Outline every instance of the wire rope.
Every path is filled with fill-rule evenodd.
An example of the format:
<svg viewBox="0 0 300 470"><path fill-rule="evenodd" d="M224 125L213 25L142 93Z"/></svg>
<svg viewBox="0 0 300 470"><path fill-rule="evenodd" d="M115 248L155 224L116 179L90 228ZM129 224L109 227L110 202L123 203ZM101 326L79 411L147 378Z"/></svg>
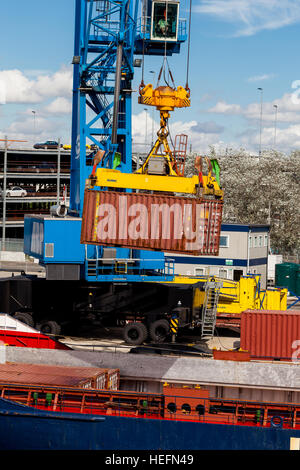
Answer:
<svg viewBox="0 0 300 470"><path fill-rule="evenodd" d="M190 49L191 31L191 18L192 4L192 0L190 0L190 4L189 19L189 24L188 29L189 27L188 38L188 46L187 61L186 80L186 90L189 90L188 79L189 81L189 71L190 53Z"/></svg>

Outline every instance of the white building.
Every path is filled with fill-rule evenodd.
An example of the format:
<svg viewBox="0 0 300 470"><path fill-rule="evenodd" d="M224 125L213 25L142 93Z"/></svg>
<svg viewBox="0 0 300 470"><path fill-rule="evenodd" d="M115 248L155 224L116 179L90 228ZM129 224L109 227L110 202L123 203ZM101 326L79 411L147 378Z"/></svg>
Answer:
<svg viewBox="0 0 300 470"><path fill-rule="evenodd" d="M199 257L176 254L166 254L175 261L175 274L194 276L207 275L212 275L233 280L238 280L242 275L251 274L261 274L261 288L265 290L267 283L268 255L269 241L269 225L243 224L222 224L220 239L220 245L219 256L199 256Z"/></svg>

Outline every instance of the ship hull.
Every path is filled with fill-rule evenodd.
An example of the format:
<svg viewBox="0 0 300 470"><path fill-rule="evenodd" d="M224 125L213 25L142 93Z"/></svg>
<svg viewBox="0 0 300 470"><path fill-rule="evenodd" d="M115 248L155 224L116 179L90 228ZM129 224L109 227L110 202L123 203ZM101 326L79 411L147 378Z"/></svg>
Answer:
<svg viewBox="0 0 300 470"><path fill-rule="evenodd" d="M27 407L4 399L0 399L0 450L7 450L290 450L290 437L300 438L300 430L234 425L141 418L84 415L72 413L50 412Z"/></svg>

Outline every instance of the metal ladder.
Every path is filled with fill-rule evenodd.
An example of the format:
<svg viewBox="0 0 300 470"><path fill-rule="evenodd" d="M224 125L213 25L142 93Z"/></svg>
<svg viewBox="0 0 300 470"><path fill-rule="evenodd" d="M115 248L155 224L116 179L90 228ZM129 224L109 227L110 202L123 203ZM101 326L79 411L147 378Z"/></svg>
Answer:
<svg viewBox="0 0 300 470"><path fill-rule="evenodd" d="M214 331L216 323L216 319L218 302L221 288L223 284L222 282L213 280L211 281L207 281L205 288L205 296L202 313L201 338L212 338L214 334Z"/></svg>

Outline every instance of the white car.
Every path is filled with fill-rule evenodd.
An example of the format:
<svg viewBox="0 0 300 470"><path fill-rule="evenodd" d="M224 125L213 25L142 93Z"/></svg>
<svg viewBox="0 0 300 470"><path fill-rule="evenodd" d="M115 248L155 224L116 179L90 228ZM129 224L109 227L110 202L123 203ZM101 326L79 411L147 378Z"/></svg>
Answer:
<svg viewBox="0 0 300 470"><path fill-rule="evenodd" d="M27 191L20 187L16 186L11 188L6 189L6 197L22 197L27 196ZM3 190L2 193L3 195Z"/></svg>

